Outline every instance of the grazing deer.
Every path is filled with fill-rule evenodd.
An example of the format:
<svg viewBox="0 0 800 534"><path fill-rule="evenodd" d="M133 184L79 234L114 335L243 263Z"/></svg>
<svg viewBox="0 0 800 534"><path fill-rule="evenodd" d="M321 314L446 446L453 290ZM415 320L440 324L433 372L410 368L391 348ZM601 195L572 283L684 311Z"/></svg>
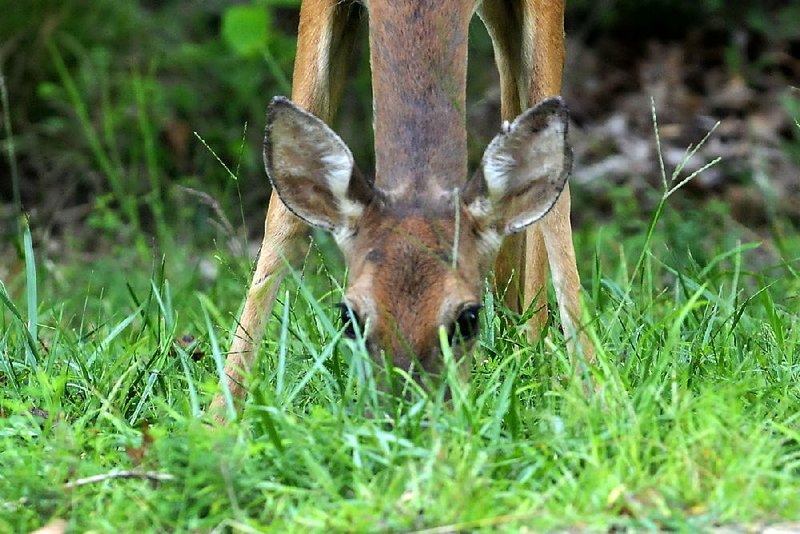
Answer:
<svg viewBox="0 0 800 534"><path fill-rule="evenodd" d="M310 224L331 231L346 260L350 277L341 312L347 324L344 335L354 335L355 323L365 331L366 346L373 355L386 349L395 366L437 372L442 363L438 330L443 324L459 354L467 353L476 332L484 278L494 264L497 287L507 287L506 303L518 310L539 297L531 324L532 337L537 337L546 320L546 277L549 258L562 324L571 346L580 331L579 281L571 236L569 191L566 181L571 165L571 151L566 139L568 114L558 95L564 59L562 0L367 0L373 89L376 166L374 183L360 173L347 146L328 126L341 91L362 7L347 0L305 0L301 7L292 99L274 98L269 108L264 149L265 166L273 187L265 225L265 234L253 279L225 368L231 393L236 400L244 397L243 378L252 365L255 344L272 309L279 285ZM486 149L480 168L468 181L465 108L468 25L475 11L485 24L493 43L501 84L503 129ZM212 403L219 415L225 404L221 394ZM591 357L589 344L582 343L584 356Z"/></svg>

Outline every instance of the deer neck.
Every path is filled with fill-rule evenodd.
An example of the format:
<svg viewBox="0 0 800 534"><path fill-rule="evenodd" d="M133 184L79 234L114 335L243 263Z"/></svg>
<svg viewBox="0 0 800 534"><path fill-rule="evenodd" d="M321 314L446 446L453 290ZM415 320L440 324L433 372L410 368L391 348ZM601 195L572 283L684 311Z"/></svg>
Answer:
<svg viewBox="0 0 800 534"><path fill-rule="evenodd" d="M369 31L374 103L376 170L376 185L398 200L417 204L436 197L462 184L467 172L467 157L465 101L468 28L472 10L472 1L410 0L369 0Z"/></svg>

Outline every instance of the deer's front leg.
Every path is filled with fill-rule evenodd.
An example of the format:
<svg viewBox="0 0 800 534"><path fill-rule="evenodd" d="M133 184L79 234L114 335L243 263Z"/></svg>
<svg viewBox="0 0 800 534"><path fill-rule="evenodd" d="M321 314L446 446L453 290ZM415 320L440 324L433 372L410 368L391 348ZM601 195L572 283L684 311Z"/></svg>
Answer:
<svg viewBox="0 0 800 534"><path fill-rule="evenodd" d="M245 380L252 367L256 348L263 334L266 320L270 316L280 284L291 264L302 254L301 240L306 233L306 226L289 211L273 190L270 200L265 225L265 233L254 274L225 365L227 387L238 411L246 394ZM358 29L358 15L356 6L336 0L305 0L301 8L297 50L293 79L292 100L324 120L330 120L335 102L340 94L348 61ZM221 391L212 401L211 410L217 420L222 423L227 419L226 400Z"/></svg>
<svg viewBox="0 0 800 534"><path fill-rule="evenodd" d="M564 60L563 1L545 0L519 0L510 3L498 0L484 0L479 12L492 39L501 82L501 112L503 120L511 120L525 108L532 106L546 98L560 94ZM523 309L534 302L535 311L530 324L530 337L537 340L547 319L547 302L546 298L548 262L551 270L562 323L571 353L575 354L575 338L580 341L584 357L591 360L593 352L591 345L581 331L580 284L573 245L570 218L570 192L567 186L554 207L542 220L528 228L524 239L507 240L498 258L496 269L498 284L501 288L513 271L523 281L516 283L512 282L505 300L515 310L521 301Z"/></svg>
<svg viewBox="0 0 800 534"><path fill-rule="evenodd" d="M536 225L528 229L526 259L529 268L526 273L525 290L526 299L534 298L538 294L546 291L546 266L543 258L548 258L563 329L571 354L576 355L576 339L579 343L582 356L587 360L593 360L593 348L581 328L580 283L573 243L570 216L570 191L568 185L550 212ZM521 71L520 76L528 76L527 106L532 106L543 99L560 93L565 54L563 21L564 17L564 2L548 0L523 0L523 45Z"/></svg>
<svg viewBox="0 0 800 534"><path fill-rule="evenodd" d="M251 370L255 354L255 349L263 334L265 323L271 312L281 283L292 260L298 256L299 242L306 231L305 225L290 213L274 192L271 196L265 226L265 232L253 277L242 313L239 320L225 364L225 373L227 384L237 411L246 395L245 379ZM214 398L211 405L211 410L218 422L223 422L227 419L226 398L220 391Z"/></svg>
<svg viewBox="0 0 800 534"><path fill-rule="evenodd" d="M536 73L531 71L531 56L526 54L532 43L527 39L530 29L527 25L532 4L521 1L509 3L501 0L485 0L481 5L478 12L492 40L500 80L501 94L501 120L512 121L526 108L549 96L559 94L561 70L560 64L549 84ZM504 301L509 308L519 312L533 304L534 312L531 318L529 334L532 339L537 339L547 320L547 252L540 224L532 224L524 234L513 235L505 239L495 265L495 279L498 290L505 291ZM532 83L536 84L538 79L538 84L534 89L536 96L529 98Z"/></svg>

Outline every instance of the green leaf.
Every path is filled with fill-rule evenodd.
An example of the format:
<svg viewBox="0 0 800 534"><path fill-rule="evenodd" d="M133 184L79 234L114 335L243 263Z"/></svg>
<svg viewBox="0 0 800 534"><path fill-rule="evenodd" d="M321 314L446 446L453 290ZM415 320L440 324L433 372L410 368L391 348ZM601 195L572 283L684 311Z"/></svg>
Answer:
<svg viewBox="0 0 800 534"><path fill-rule="evenodd" d="M238 54L244 56L254 56L264 50L267 44L269 20L267 11L259 7L248 5L240 5L227 8L223 16L222 35L225 42Z"/></svg>

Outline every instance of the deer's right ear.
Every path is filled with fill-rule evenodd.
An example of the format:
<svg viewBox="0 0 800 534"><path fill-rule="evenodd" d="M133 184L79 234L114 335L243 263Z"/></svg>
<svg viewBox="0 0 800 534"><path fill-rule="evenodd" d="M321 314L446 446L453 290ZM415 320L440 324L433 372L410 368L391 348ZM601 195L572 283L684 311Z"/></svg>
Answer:
<svg viewBox="0 0 800 534"><path fill-rule="evenodd" d="M486 149L480 169L466 185L462 193L462 199L472 216L482 224L492 226L503 236L520 231L541 218L553 207L566 183L572 161L572 152L567 141L568 113L564 102L559 98L549 98L523 113L497 135Z"/></svg>
<svg viewBox="0 0 800 534"><path fill-rule="evenodd" d="M340 137L320 119L303 110L284 97L275 97L269 105L264 144L264 159L266 171L274 189L289 210L309 224L331 231L336 235L353 227L374 195L373 187L355 167L352 154Z"/></svg>

